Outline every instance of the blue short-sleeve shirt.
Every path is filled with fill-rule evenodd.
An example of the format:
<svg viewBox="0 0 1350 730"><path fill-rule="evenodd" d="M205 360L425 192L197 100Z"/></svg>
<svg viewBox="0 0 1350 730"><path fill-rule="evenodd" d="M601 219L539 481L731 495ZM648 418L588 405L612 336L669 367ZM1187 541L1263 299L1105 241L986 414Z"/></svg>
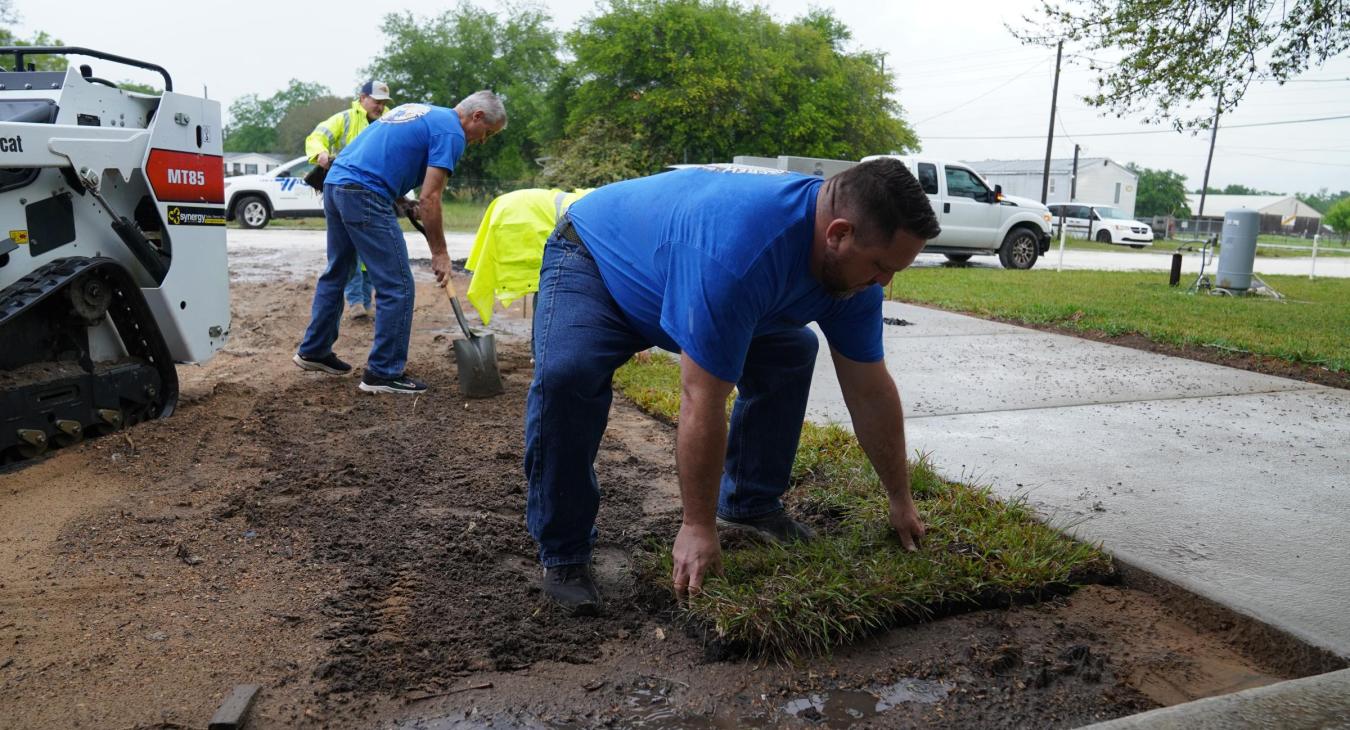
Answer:
<svg viewBox="0 0 1350 730"><path fill-rule="evenodd" d="M604 186L573 204L568 214L595 261L612 297L642 335L662 348L685 352L714 376L730 382L738 382L752 338L818 322L831 347L855 362L874 362L882 359L881 287L875 285L845 300L834 297L810 274L810 255L814 232L815 203L822 179L794 174L699 167Z"/></svg>
<svg viewBox="0 0 1350 730"><path fill-rule="evenodd" d="M371 124L340 152L326 178L326 184L355 183L394 199L402 196L423 182L427 167L438 167L452 173L466 146L466 140L458 115L453 109L411 102L396 107Z"/></svg>

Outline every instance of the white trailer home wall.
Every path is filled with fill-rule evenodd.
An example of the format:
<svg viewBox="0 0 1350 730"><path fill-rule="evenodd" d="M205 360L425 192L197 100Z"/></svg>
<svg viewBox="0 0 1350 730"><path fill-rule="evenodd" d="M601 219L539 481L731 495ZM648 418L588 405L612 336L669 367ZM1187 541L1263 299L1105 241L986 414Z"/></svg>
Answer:
<svg viewBox="0 0 1350 730"><path fill-rule="evenodd" d="M1108 158L1081 157L1078 161L1078 182L1075 194L1071 200L1073 158L1052 158L1051 163L1047 203L1079 202L1115 206L1133 218L1137 195L1137 176L1122 165ZM1005 193L1040 200L1044 168L1044 159L1036 160L986 160L967 163L991 184L1001 185Z"/></svg>

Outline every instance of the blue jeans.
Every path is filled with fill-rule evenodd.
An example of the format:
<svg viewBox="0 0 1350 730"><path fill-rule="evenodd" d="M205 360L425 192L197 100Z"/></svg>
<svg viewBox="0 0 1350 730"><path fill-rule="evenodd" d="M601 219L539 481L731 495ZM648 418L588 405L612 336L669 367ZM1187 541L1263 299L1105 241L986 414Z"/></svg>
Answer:
<svg viewBox="0 0 1350 730"><path fill-rule="evenodd" d="M311 320L298 351L302 357L322 357L330 353L338 335L343 305L343 292L358 258L364 261L375 290L376 317L373 343L365 370L376 377L393 378L403 375L408 351L414 300L414 285L405 241L390 200L379 194L355 185L324 185L324 203L327 226L327 248L328 266L316 284Z"/></svg>
<svg viewBox="0 0 1350 730"><path fill-rule="evenodd" d="M593 466L607 422L612 396L612 373L634 354L652 346L629 323L603 283L595 263L585 248L554 235L546 243L534 321L534 375L527 398L526 425L527 527L539 546L541 564L547 567L588 562L597 536L594 526L601 494ZM804 416L818 345L816 335L804 327L753 338L747 357L729 429L727 459L720 490L718 514L741 520L781 510L781 495L786 491Z"/></svg>
<svg viewBox="0 0 1350 730"><path fill-rule="evenodd" d="M368 270L362 265L359 256L344 291L348 306L355 306L370 307L372 303L372 290L371 277Z"/></svg>

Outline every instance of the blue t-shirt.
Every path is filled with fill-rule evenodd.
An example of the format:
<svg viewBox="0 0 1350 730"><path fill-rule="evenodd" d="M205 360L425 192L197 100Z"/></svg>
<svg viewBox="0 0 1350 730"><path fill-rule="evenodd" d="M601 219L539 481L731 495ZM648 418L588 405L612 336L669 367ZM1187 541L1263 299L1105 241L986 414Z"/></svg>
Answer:
<svg viewBox="0 0 1350 730"><path fill-rule="evenodd" d="M881 287L874 285L848 299L835 299L809 272L817 196L822 179L794 174L747 172L708 167L686 169L604 186L573 204L568 213L619 307L644 337L666 349L685 352L704 369L722 380L738 382L752 338L818 322L830 345L850 360L873 363L882 359Z"/></svg>
<svg viewBox="0 0 1350 730"><path fill-rule="evenodd" d="M458 115L453 109L412 102L395 107L363 131L338 155L325 180L326 184L355 183L393 199L401 197L424 181L427 167L437 167L452 172L467 143Z"/></svg>

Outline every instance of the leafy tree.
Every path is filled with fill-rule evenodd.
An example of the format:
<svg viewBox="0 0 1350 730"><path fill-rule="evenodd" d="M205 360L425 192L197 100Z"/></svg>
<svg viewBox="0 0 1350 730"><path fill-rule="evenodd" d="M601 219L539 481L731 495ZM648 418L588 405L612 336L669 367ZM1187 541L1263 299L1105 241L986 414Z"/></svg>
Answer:
<svg viewBox="0 0 1350 730"><path fill-rule="evenodd" d="M643 138L630 130L617 127L613 122L601 118L593 120L575 135L559 142L553 157L549 158L542 175L542 182L551 187L570 189L599 186L626 179L643 176L661 164L653 158L652 150Z"/></svg>
<svg viewBox="0 0 1350 730"><path fill-rule="evenodd" d="M14 10L12 0L0 0L0 46L41 46L62 45L61 41L41 31L37 32L31 40L17 36L11 28L19 23L20 15ZM37 55L25 58L25 64L32 63L38 71L63 71L69 66L65 57L54 55ZM12 57L0 58L0 64L12 64Z"/></svg>
<svg viewBox="0 0 1350 730"><path fill-rule="evenodd" d="M451 180L452 187L461 187L483 178L520 181L531 179L538 169L534 160L541 155L556 126L550 119L549 91L561 71L556 33L549 27L550 17L538 9L509 7L500 16L463 1L454 8L432 18L418 18L409 13L386 15L382 28L385 35L384 52L366 69L369 76L389 83L395 102L425 102L449 107L476 90L491 89L504 98L509 122L507 129L488 144L468 150Z"/></svg>
<svg viewBox="0 0 1350 730"><path fill-rule="evenodd" d="M1193 2L1159 2L1155 0L1043 0L1040 11L1025 18L1026 26L1013 32L1025 42L1052 47L1061 39L1096 72L1099 92L1084 99L1088 104L1120 114L1141 111L1153 122L1169 121L1178 129L1208 127L1217 99L1221 110L1234 109L1255 79L1271 79L1281 83L1350 48L1350 4L1325 0L1197 0Z"/></svg>
<svg viewBox="0 0 1350 730"><path fill-rule="evenodd" d="M1326 214L1332 206L1344 199L1350 199L1350 190L1343 190L1337 193L1332 193L1326 188L1322 188L1317 193L1299 194L1298 197L1301 201L1317 210L1320 213Z"/></svg>
<svg viewBox="0 0 1350 730"><path fill-rule="evenodd" d="M1258 189L1241 184L1229 184L1222 188L1211 186L1205 189L1206 194L1211 195L1281 195L1282 193ZM1199 194L1200 190L1198 188L1195 194Z"/></svg>
<svg viewBox="0 0 1350 730"><path fill-rule="evenodd" d="M1341 242L1343 246L1350 237L1350 197L1346 197L1330 207L1323 217L1322 222L1330 227L1341 236Z"/></svg>
<svg viewBox="0 0 1350 730"><path fill-rule="evenodd" d="M138 93L157 96L162 95L162 90L151 85L127 80L122 80L117 82L118 87L124 90Z"/></svg>
<svg viewBox="0 0 1350 730"><path fill-rule="evenodd" d="M264 99L255 94L246 95L235 100L229 107L230 123L224 127L224 150L230 152L295 152L282 147L276 129L290 109L306 105L318 98L331 96L331 92L323 85L291 79L287 87Z"/></svg>
<svg viewBox="0 0 1350 730"><path fill-rule="evenodd" d="M1191 214L1188 204L1184 175L1171 170L1156 170L1138 167L1131 163L1127 167L1137 175L1137 194L1135 207L1136 213L1139 217L1168 216L1188 218Z"/></svg>
<svg viewBox="0 0 1350 730"><path fill-rule="evenodd" d="M332 115L350 107L350 101L336 96L322 96L305 103L293 106L287 110L276 128L276 151L291 155L303 154L305 139L315 128L318 124Z"/></svg>
<svg viewBox="0 0 1350 730"><path fill-rule="evenodd" d="M738 154L771 155L783 154L852 159L871 152L916 149L917 141L891 97L895 89L892 76L882 71L878 55L848 51L849 31L827 11L817 11L783 26L758 7L746 8L729 0L610 0L603 13L587 19L567 39L576 59L570 76L578 81L568 100L567 134L572 138L594 133L596 120L605 120L649 149L649 172L661 165L677 162L727 160Z"/></svg>

